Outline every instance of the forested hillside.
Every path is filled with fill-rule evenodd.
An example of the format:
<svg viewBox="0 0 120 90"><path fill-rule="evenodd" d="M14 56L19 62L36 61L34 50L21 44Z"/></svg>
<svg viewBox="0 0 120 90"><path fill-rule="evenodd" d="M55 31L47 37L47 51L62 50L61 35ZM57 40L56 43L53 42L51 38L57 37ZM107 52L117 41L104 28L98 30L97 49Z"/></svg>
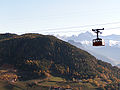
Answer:
<svg viewBox="0 0 120 90"><path fill-rule="evenodd" d="M111 64L98 60L87 52L80 49L68 43L58 39L56 37L48 35L32 34L15 35L11 35L11 37L7 37L5 33L5 37L3 38L4 37L0 35L1 40L0 41L0 65L1 67L7 65L17 70L17 74L19 77L20 75L19 80L28 80L38 78L42 78L46 77L46 74L50 74L50 75L64 78L67 80L71 80L75 79L77 80L90 79L99 78L104 81L109 82L119 82L120 78L120 69L116 68L118 67L113 67Z"/></svg>

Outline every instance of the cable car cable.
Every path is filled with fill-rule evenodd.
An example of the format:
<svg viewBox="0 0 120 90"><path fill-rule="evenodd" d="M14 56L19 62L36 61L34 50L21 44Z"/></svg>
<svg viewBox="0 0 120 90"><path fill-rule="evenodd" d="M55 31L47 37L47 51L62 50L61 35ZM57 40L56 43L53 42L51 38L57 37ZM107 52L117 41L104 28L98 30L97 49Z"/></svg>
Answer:
<svg viewBox="0 0 120 90"><path fill-rule="evenodd" d="M57 30L61 30L68 29L81 28L87 27L96 26L105 25L116 24L120 23L120 22L111 22L113 23L109 23L97 24L88 25L78 26L69 27L57 28L45 29L42 30L43 31L47 31L54 30L52 31ZM35 30L37 31L31 31L33 32L42 31L40 30Z"/></svg>

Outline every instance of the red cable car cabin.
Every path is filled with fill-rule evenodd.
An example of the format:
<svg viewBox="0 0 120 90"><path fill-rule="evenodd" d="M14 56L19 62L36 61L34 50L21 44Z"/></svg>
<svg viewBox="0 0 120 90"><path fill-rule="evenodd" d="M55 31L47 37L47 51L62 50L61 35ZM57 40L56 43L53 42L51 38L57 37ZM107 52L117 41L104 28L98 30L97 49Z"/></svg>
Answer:
<svg viewBox="0 0 120 90"><path fill-rule="evenodd" d="M93 46L105 46L105 43L103 39L99 38L97 39L93 39Z"/></svg>
<svg viewBox="0 0 120 90"><path fill-rule="evenodd" d="M102 29L92 29L92 31L93 31L97 34L97 38L95 39L93 39L93 46L105 46L105 44L104 40L98 37L98 33L101 33L100 30L104 30L104 28Z"/></svg>

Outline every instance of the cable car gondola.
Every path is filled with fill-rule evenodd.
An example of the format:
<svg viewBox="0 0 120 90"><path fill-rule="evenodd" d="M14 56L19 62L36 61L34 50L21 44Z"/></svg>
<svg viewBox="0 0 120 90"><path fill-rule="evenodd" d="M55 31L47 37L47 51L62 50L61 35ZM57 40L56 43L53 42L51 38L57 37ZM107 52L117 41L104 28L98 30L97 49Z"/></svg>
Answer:
<svg viewBox="0 0 120 90"><path fill-rule="evenodd" d="M98 30L104 30L104 28L102 29L92 29L92 31L93 31L97 34L97 38L95 39L93 39L93 46L105 46L105 44L104 40L98 37L98 33L102 33Z"/></svg>

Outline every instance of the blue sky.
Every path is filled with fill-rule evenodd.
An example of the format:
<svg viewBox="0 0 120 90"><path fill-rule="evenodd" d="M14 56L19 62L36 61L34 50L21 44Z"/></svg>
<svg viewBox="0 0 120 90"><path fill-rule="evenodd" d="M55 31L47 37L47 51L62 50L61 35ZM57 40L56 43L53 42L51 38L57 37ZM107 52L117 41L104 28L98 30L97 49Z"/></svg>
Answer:
<svg viewBox="0 0 120 90"><path fill-rule="evenodd" d="M103 33L103 35L114 34L120 34L119 25L120 27L120 0L0 0L0 32L3 33L9 32L10 33L15 33L19 34L26 33L34 33L51 34L70 35L75 34L79 34L80 32L91 31L91 29L96 28L105 28L105 30ZM85 26L87 25L95 25L93 26L82 27L80 26ZM117 29L112 29L112 28L116 28ZM70 28L72 27L74 27L76 28ZM67 28L68 26L68 29L64 29ZM75 27L79 27L80 28L77 28ZM111 23L113 24L108 24ZM102 25L105 24L107 25Z"/></svg>

